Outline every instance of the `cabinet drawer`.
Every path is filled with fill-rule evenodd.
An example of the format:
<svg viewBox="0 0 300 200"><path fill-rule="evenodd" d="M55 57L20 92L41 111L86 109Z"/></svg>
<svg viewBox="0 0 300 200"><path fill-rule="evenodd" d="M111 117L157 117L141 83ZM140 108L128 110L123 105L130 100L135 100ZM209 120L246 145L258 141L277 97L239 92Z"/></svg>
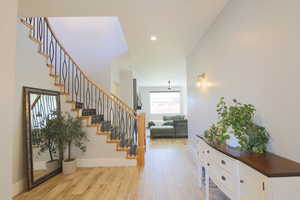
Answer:
<svg viewBox="0 0 300 200"><path fill-rule="evenodd" d="M210 176L218 183L223 184L228 189L235 192L237 184L237 177L229 173L225 170L221 168L213 162L207 161L205 166L208 171L209 175Z"/></svg>
<svg viewBox="0 0 300 200"><path fill-rule="evenodd" d="M222 153L218 151L214 150L214 152L212 156L216 163L217 164L222 168L224 169L228 172L233 175L237 175L238 171L237 172L238 167L238 163L237 161Z"/></svg>
<svg viewBox="0 0 300 200"><path fill-rule="evenodd" d="M204 142L201 138L198 143L199 144L199 148L202 152L203 150L203 154L205 152L208 147L209 146L205 143L207 142Z"/></svg>
<svg viewBox="0 0 300 200"><path fill-rule="evenodd" d="M251 200L255 199L264 200L266 195L264 190L266 179L264 176L255 170L242 163L239 164L240 176L240 199L243 200Z"/></svg>
<svg viewBox="0 0 300 200"><path fill-rule="evenodd" d="M218 182L224 187L228 189L233 192L234 191L236 191L236 178L224 170L219 168L218 169L216 169L220 172L216 175L218 176L216 177Z"/></svg>
<svg viewBox="0 0 300 200"><path fill-rule="evenodd" d="M200 139L197 139L197 155L198 163L199 161L201 165L204 165L205 155L205 147L206 147L203 143L202 139L198 138Z"/></svg>
<svg viewBox="0 0 300 200"><path fill-rule="evenodd" d="M197 151L197 162L202 165L204 165L204 160L205 162L204 157L205 155L200 151Z"/></svg>
<svg viewBox="0 0 300 200"><path fill-rule="evenodd" d="M218 187L218 188L226 194L229 198L234 199L235 199L237 188L237 178L233 176L229 173L217 165L213 163L211 166L210 170L208 170L209 176L212 180Z"/></svg>
<svg viewBox="0 0 300 200"><path fill-rule="evenodd" d="M205 159L208 160L212 161L210 162L215 162L214 158L213 160L214 156L213 158L214 152L215 150L207 144L205 142L204 149Z"/></svg>

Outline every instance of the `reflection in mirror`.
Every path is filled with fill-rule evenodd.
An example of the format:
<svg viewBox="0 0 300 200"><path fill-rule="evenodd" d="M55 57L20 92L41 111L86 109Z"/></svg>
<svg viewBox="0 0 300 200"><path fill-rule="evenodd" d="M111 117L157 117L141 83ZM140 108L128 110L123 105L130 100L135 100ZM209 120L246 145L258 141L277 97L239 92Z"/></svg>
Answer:
<svg viewBox="0 0 300 200"><path fill-rule="evenodd" d="M59 168L59 155L55 143L54 138L50 131L47 130L47 119L51 119L55 117L55 113L57 110L56 96L37 94L32 93L30 94L31 132L32 136L31 140L32 144L33 172L33 177L34 181L54 171Z"/></svg>
<svg viewBox="0 0 300 200"><path fill-rule="evenodd" d="M55 141L55 132L51 127L51 119L56 118L56 113L60 112L59 97L59 93L54 91L43 90L30 88L24 88L26 104L25 103L26 117L26 121L28 156L28 163L29 187L30 189L51 177L61 171L61 165L60 152L57 145Z"/></svg>

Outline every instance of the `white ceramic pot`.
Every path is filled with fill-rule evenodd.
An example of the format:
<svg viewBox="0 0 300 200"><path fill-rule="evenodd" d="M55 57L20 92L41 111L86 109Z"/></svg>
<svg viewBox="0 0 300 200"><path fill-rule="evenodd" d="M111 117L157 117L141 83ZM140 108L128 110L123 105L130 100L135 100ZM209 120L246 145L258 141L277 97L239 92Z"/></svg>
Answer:
<svg viewBox="0 0 300 200"><path fill-rule="evenodd" d="M46 164L46 168L48 173L50 173L58 169L59 167L59 161L58 160L54 160L52 161L48 161Z"/></svg>
<svg viewBox="0 0 300 200"><path fill-rule="evenodd" d="M71 174L75 172L77 168L77 163L75 159L71 161L63 161L63 173L66 174Z"/></svg>

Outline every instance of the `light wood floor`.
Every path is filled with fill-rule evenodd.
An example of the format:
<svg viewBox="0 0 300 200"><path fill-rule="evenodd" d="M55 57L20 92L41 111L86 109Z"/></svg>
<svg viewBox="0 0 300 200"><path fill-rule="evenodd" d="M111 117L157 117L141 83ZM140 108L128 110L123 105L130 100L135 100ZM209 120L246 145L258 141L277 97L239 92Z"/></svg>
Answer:
<svg viewBox="0 0 300 200"><path fill-rule="evenodd" d="M13 200L53 200L51 199L60 200L113 200L204 200L203 195L197 185L196 172L196 168L193 162L187 147L185 139L159 139L153 140L149 143L146 155L146 165L144 169L140 169L136 167L93 168L82 168L72 175L65 175L61 174L53 178L29 192L20 195Z"/></svg>

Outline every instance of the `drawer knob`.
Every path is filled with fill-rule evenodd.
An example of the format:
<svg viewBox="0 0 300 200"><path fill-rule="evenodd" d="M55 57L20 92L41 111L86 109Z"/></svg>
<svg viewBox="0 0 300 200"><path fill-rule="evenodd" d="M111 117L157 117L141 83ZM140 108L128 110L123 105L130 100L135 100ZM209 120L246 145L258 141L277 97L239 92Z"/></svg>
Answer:
<svg viewBox="0 0 300 200"><path fill-rule="evenodd" d="M210 163L207 163L207 166L210 166Z"/></svg>
<svg viewBox="0 0 300 200"><path fill-rule="evenodd" d="M226 165L226 162L223 160L221 160L221 163L224 165Z"/></svg>
<svg viewBox="0 0 300 200"><path fill-rule="evenodd" d="M208 149L207 151L208 155L210 152Z"/></svg>
<svg viewBox="0 0 300 200"><path fill-rule="evenodd" d="M221 179L224 181L226 181L226 178L223 176L221 176Z"/></svg>
<svg viewBox="0 0 300 200"><path fill-rule="evenodd" d="M240 183L244 183L244 180L240 180Z"/></svg>

